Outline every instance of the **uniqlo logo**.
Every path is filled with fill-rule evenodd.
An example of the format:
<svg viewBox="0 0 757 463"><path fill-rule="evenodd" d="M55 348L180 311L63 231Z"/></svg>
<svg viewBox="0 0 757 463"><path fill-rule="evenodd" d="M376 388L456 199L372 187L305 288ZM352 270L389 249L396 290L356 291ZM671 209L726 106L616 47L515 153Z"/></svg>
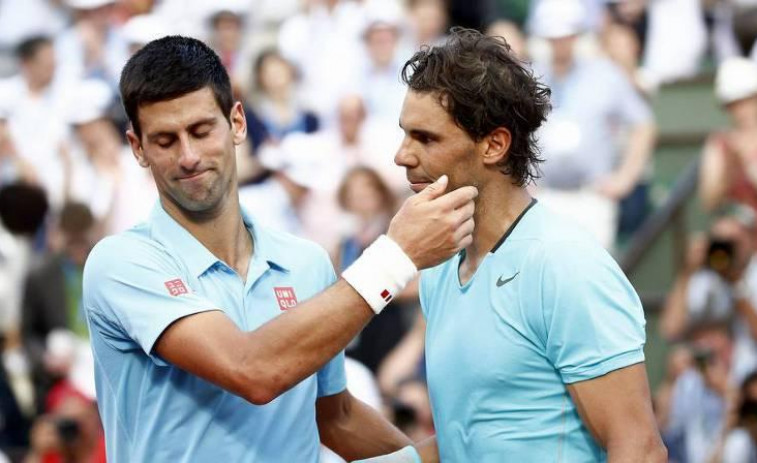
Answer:
<svg viewBox="0 0 757 463"><path fill-rule="evenodd" d="M187 294L189 292L187 288L181 279L170 280L165 282L164 284L168 291L171 296L178 296L183 294Z"/></svg>
<svg viewBox="0 0 757 463"><path fill-rule="evenodd" d="M274 287L274 291L279 307L282 311L290 309L296 306L298 302L294 291L292 287Z"/></svg>

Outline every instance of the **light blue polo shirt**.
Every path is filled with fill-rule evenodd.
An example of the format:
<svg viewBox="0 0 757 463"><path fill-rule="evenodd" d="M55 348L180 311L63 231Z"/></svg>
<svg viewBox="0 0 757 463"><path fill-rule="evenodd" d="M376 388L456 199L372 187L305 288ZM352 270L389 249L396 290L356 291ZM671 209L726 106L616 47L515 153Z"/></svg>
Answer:
<svg viewBox="0 0 757 463"><path fill-rule="evenodd" d="M319 440L315 412L316 398L342 392L346 386L342 353L317 372L267 405L257 406L202 379L168 364L153 351L154 344L167 327L182 317L209 310L221 310L243 330L251 331L279 315L296 299L299 304L333 284L336 278L327 254L316 245L283 233L270 231L257 224L243 211L244 221L254 240L254 251L245 284L227 264L219 260L167 214L158 203L149 221L121 234L103 239L92 251L85 266L83 303L86 309L94 355L98 403L106 435L107 458L110 463L157 462L318 462Z"/></svg>
<svg viewBox="0 0 757 463"><path fill-rule="evenodd" d="M423 310L427 320L426 343L426 363L432 411L442 461L489 463L509 461L523 463L584 463L605 461L607 455L596 443L579 416L565 385L598 377L617 369L644 361L645 323L641 304L634 290L609 254L584 233L537 202L531 206L484 259L472 278L463 286L459 281L460 254L422 274L420 292Z"/></svg>

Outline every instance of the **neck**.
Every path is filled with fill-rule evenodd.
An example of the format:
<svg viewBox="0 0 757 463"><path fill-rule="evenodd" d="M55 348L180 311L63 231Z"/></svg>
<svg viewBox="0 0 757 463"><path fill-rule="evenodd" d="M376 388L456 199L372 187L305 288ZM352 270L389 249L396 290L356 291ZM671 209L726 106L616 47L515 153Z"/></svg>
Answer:
<svg viewBox="0 0 757 463"><path fill-rule="evenodd" d="M229 195L222 202L218 209L210 212L195 213L184 210L177 206L173 201L161 198L161 202L166 212L211 252L215 256L235 270L244 281L246 277L247 269L253 249L252 239L242 219L238 201L230 200L238 196L234 187Z"/></svg>
<svg viewBox="0 0 757 463"><path fill-rule="evenodd" d="M471 245L466 248L466 263L472 274L481 262L518 218L530 203L532 199L524 187L519 187L510 183L509 178L505 181L497 179L487 185L479 188L479 194L474 215L475 228Z"/></svg>

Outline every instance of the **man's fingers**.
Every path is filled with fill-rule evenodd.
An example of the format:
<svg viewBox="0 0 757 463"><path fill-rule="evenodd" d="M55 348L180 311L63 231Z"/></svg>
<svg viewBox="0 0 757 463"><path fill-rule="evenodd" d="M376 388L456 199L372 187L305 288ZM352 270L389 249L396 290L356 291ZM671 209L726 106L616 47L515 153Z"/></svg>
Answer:
<svg viewBox="0 0 757 463"><path fill-rule="evenodd" d="M448 183L448 179L447 175L443 175L436 180L436 181L429 185L420 192L418 196L431 200L439 197L443 195L446 190Z"/></svg>
<svg viewBox="0 0 757 463"><path fill-rule="evenodd" d="M461 206L463 207L458 208L455 212L458 218L458 223L462 223L471 218L472 218L475 212L475 204L471 201Z"/></svg>
<svg viewBox="0 0 757 463"><path fill-rule="evenodd" d="M456 231L454 237L460 248L465 247L468 243L465 245L460 245L460 243L468 237L472 237L475 228L475 224L474 219L470 216Z"/></svg>
<svg viewBox="0 0 757 463"><path fill-rule="evenodd" d="M445 194L435 200L444 208L450 210L458 209L470 202L478 196L478 188L471 186L464 186Z"/></svg>

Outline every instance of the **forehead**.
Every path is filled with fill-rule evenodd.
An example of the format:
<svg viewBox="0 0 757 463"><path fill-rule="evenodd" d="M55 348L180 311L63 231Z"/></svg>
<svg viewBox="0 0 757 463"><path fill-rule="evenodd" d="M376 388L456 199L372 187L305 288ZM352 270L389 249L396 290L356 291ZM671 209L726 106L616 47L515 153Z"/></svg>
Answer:
<svg viewBox="0 0 757 463"><path fill-rule="evenodd" d="M148 133L158 131L165 131L178 130L192 124L198 120L216 116L224 117L209 86L173 99L150 103L145 103L139 106L138 113L139 122L143 132Z"/></svg>
<svg viewBox="0 0 757 463"><path fill-rule="evenodd" d="M459 130L452 117L442 105L438 93L432 92L419 92L408 90L404 101L400 118L400 123L404 129L408 130L417 129L432 130L436 129L440 131L451 130L451 125Z"/></svg>

